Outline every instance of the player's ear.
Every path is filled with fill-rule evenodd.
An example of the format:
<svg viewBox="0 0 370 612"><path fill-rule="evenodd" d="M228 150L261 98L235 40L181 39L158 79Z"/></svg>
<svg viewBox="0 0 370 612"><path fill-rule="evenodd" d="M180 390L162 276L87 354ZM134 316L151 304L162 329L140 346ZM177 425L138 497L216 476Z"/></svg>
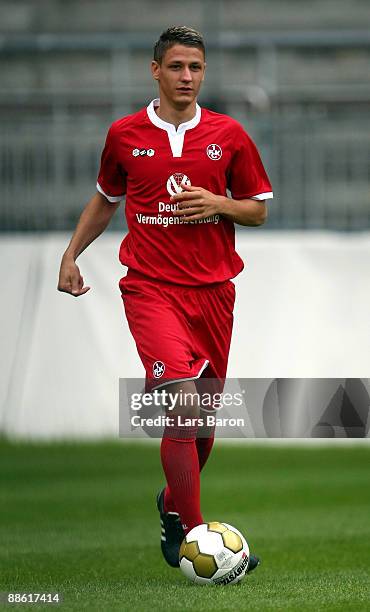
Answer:
<svg viewBox="0 0 370 612"><path fill-rule="evenodd" d="M151 69L152 75L155 80L159 80L160 65L157 61L153 60L152 59L151 65Z"/></svg>

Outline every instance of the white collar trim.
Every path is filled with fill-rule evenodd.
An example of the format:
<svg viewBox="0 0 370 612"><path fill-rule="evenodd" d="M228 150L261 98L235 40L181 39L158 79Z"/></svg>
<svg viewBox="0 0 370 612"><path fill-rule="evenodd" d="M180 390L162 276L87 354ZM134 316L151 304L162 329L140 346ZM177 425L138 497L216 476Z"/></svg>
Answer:
<svg viewBox="0 0 370 612"><path fill-rule="evenodd" d="M174 125L163 120L156 113L155 109L159 106L160 102L159 98L158 98L151 101L147 108L147 113L149 118L154 125L169 132L176 133L180 133L184 132L189 129L196 127L199 123L201 118L201 108L196 102L196 113L194 117L190 120L186 122L182 123L178 126L177 131Z"/></svg>
<svg viewBox="0 0 370 612"><path fill-rule="evenodd" d="M177 131L174 125L163 120L156 113L155 108L159 106L159 99L155 99L147 106L147 112L149 120L157 127L166 131L168 135L173 157L181 157L183 146L185 133L186 131L195 127L199 124L201 117L201 107L196 103L196 114L192 119L179 125Z"/></svg>

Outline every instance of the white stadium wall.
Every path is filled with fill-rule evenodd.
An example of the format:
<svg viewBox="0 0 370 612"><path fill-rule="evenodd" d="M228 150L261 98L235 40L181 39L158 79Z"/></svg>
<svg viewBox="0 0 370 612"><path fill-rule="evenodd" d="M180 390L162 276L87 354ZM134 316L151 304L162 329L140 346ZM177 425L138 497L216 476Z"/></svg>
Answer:
<svg viewBox="0 0 370 612"><path fill-rule="evenodd" d="M78 299L56 291L60 257L69 239L66 234L8 235L0 238L2 293L1 311L0 431L11 437L30 438L102 437L118 435L118 378L142 377L143 370L125 319L117 282L125 274L117 258L120 234L111 233L102 237L80 257L79 264L86 282L92 290ZM370 372L370 234L333 234L321 232L269 232L256 230L237 234L238 251L246 263L245 271L235 280L237 291L234 331L228 373L230 377L326 377L345 378L368 377Z"/></svg>

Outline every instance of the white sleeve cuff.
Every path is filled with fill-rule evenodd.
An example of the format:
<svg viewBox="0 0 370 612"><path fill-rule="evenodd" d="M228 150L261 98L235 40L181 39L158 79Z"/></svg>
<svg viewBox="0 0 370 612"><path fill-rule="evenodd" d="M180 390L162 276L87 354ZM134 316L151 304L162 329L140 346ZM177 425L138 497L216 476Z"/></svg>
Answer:
<svg viewBox="0 0 370 612"><path fill-rule="evenodd" d="M254 196L252 196L248 199L261 200L272 199L273 197L273 192L266 192L264 193L258 194Z"/></svg>
<svg viewBox="0 0 370 612"><path fill-rule="evenodd" d="M119 202L123 200L125 194L124 194L120 196L111 196L107 195L101 187L97 181L96 187L99 192L111 203L115 203Z"/></svg>

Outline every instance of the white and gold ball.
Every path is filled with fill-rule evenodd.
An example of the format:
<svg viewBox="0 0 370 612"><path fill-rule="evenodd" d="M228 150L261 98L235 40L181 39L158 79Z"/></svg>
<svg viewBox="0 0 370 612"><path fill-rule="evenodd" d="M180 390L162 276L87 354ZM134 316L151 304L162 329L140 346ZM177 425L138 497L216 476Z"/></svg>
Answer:
<svg viewBox="0 0 370 612"><path fill-rule="evenodd" d="M249 546L243 535L234 527L226 523L216 522L211 522L196 526L186 536L181 545L179 555L180 568L186 577L196 584L217 584L224 585L237 583L244 577L248 567L249 559Z"/></svg>

